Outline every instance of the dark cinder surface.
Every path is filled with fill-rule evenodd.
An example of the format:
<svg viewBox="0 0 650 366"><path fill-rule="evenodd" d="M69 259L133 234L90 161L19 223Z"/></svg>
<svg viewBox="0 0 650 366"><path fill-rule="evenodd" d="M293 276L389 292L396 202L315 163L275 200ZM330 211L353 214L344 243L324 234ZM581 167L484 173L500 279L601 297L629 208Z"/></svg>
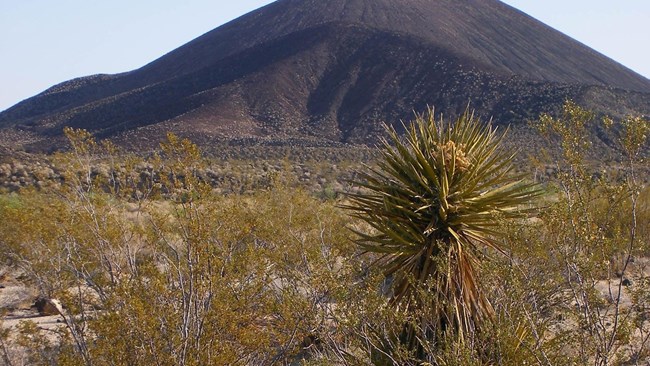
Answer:
<svg viewBox="0 0 650 366"><path fill-rule="evenodd" d="M376 140L383 121L395 124L430 104L448 115L461 112L470 101L478 113L501 124L519 124L544 112L555 112L567 98L616 117L626 114L650 114L650 80L634 72L507 5L495 0L279 0L203 35L139 69L118 75L95 75L65 82L0 113L0 131L31 148L56 148L64 125L87 128L101 137L112 137L131 145L157 139L170 130L205 144L215 139L263 138L267 139L369 143Z"/></svg>

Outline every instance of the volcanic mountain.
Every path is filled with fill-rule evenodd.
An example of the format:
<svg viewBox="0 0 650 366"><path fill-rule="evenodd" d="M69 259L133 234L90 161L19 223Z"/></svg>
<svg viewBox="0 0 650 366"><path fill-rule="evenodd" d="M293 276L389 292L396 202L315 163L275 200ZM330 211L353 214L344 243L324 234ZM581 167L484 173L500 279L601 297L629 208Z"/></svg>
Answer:
<svg viewBox="0 0 650 366"><path fill-rule="evenodd" d="M457 114L470 104L482 116L501 124L520 124L545 112L554 112L567 98L615 117L628 113L650 115L650 81L606 57L498 0L278 0L201 36L137 70L114 75L97 75L75 79L55 86L0 113L0 138L40 147L56 142L64 125L87 129L99 136L142 145L144 140L157 140L168 130L203 143L224 139L276 142L373 142L381 131L381 121L398 125L429 105L446 114Z"/></svg>

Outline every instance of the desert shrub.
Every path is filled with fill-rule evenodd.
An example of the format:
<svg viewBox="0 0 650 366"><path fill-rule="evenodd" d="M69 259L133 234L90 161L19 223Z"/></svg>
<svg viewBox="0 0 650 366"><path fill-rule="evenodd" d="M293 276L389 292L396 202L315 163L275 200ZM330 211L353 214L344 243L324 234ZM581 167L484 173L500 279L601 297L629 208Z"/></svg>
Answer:
<svg viewBox="0 0 650 366"><path fill-rule="evenodd" d="M434 120L432 113L421 116L402 139L393 130L377 167L360 176L364 187L345 199L325 185L312 192L299 188L316 175L332 180L336 172L290 160L285 177L277 164L238 162L223 171L215 170L195 145L170 134L158 153L148 158L130 156L80 130L66 130L73 149L53 157L58 179L50 185L0 195L0 261L19 268L25 282L37 288L42 296L61 300L64 308L59 329L44 331L29 321L11 331L0 330L0 360L9 364L17 348L26 355L20 362L37 365L207 365L211 364L400 365L642 365L650 356L650 298L647 291L650 247L650 190L647 185L647 120L629 117L609 130L620 156L612 166L594 166L587 136L596 116L570 102L560 117L541 116L539 126L543 136L560 148L561 159L538 162L555 168L543 183L547 193L534 211L525 203L538 193L535 186L511 175L512 156L497 147L504 137L468 116L454 124ZM227 179L230 188L216 190L214 180ZM353 208L353 218L338 206Z"/></svg>
<svg viewBox="0 0 650 366"><path fill-rule="evenodd" d="M547 182L550 193L544 208L528 226L502 229L509 233L503 246L508 255L508 261L492 268L501 280L491 286L496 303L504 307L510 302L510 311L528 323L532 338L526 345L535 355L537 364L615 365L634 364L644 360L640 356L648 341L647 299L637 295L643 291L635 282L648 276L634 258L642 258L648 250L648 238L640 218L648 215L642 192L647 191L644 181L637 173L644 164L643 150L649 123L642 119L629 117L611 132L616 138L622 164L613 166L596 166L587 158L591 148L588 132L599 122L594 114L568 101L560 118L543 115L537 125L543 137L560 147L562 157L554 162L557 174Z"/></svg>
<svg viewBox="0 0 650 366"><path fill-rule="evenodd" d="M300 190L291 190L279 185L270 189L243 196L222 196L213 193L212 187L193 174L203 163L198 149L188 141L169 136L159 155L147 161L160 174L157 178L109 189L110 175L92 175L92 161L111 152L82 131L69 131L75 149L57 158L69 162L64 183L59 188L40 192L27 192L13 199L20 204L3 204L0 214L3 225L3 254L27 273L43 295L61 300L64 307L62 327L56 333L57 351L54 358L59 365L147 364L176 365L233 364L287 364L306 355L306 347L321 344L320 338L332 332L334 304L344 300L359 266L352 255L354 248L344 229L349 219L331 202L323 202ZM38 350L35 346L33 364L39 364Z"/></svg>
<svg viewBox="0 0 650 366"><path fill-rule="evenodd" d="M514 155L500 146L504 136L467 113L453 123L436 119L432 109L424 115L419 115L407 130L404 142L394 129L389 129L390 140L383 143L382 158L377 168L361 174L363 192L349 196L351 203L345 207L351 210L356 218L366 221L373 231L358 232L360 246L366 251L380 255L378 261L390 281L390 301L394 311L403 313L405 324L401 331L393 334L392 349L383 353L392 353L393 358L403 350L408 354L396 363L438 362L437 351L449 347L454 348L474 342L496 316L485 294L479 274L480 263L486 258L485 251L501 251L497 238L499 221L524 218L530 211L529 203L542 192L534 184L512 175ZM490 357L486 351L483 356Z"/></svg>

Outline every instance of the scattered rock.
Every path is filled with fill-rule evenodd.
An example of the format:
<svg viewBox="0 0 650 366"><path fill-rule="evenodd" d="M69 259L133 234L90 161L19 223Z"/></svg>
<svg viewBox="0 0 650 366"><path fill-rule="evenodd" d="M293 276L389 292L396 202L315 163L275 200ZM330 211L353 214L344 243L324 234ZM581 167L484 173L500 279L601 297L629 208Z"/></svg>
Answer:
<svg viewBox="0 0 650 366"><path fill-rule="evenodd" d="M316 335L312 334L309 334L303 338L303 341L301 342L301 346L303 349L307 349L313 347L319 347L322 343L320 338Z"/></svg>
<svg viewBox="0 0 650 366"><path fill-rule="evenodd" d="M37 299L34 305L41 316L62 315L63 311L62 307L59 301L55 299L50 299L41 297Z"/></svg>
<svg viewBox="0 0 650 366"><path fill-rule="evenodd" d="M629 279L625 278L624 280L623 278L622 285L628 287L626 286L630 286L632 285L632 281Z"/></svg>

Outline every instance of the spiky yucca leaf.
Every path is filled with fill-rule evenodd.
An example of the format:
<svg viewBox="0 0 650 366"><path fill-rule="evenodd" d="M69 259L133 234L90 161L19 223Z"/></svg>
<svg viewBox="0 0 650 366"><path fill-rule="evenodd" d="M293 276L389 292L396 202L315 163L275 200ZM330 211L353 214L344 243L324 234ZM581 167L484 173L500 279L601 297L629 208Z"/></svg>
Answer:
<svg viewBox="0 0 650 366"><path fill-rule="evenodd" d="M374 229L370 233L358 232L360 245L367 251L381 254L379 263L392 278L392 303L399 308L424 314L418 335L413 331L410 338L419 337L423 334L453 334L461 340L492 315L493 310L480 288L477 270L485 247L499 251L497 226L501 220L525 217L530 211L529 202L541 193L537 186L513 175L513 154L502 148L501 144L505 136L467 112L452 124L435 118L433 109L417 116L415 120L406 130L405 138L401 140L394 128L388 128L389 139L383 141L382 158L377 168L367 168L367 172L361 173L359 185L363 188L362 193L350 195L348 209L353 210L353 215L365 221Z"/></svg>

